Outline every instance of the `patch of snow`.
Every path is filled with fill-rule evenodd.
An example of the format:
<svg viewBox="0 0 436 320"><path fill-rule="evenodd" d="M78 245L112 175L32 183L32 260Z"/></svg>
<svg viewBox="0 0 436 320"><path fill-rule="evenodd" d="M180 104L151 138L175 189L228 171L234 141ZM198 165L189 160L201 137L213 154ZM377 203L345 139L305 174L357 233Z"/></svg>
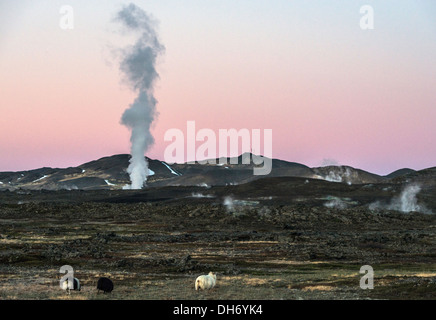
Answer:
<svg viewBox="0 0 436 320"><path fill-rule="evenodd" d="M152 176L156 173L150 169L148 169L148 176Z"/></svg>
<svg viewBox="0 0 436 320"><path fill-rule="evenodd" d="M78 187L75 185L63 185L61 188L61 189L70 191L73 190L78 190Z"/></svg>
<svg viewBox="0 0 436 320"><path fill-rule="evenodd" d="M111 186L115 186L116 185L111 183L107 180L104 181L108 184L107 185Z"/></svg>
<svg viewBox="0 0 436 320"><path fill-rule="evenodd" d="M273 196L268 196L264 197L255 198L253 199L266 200L272 200L273 198Z"/></svg>
<svg viewBox="0 0 436 320"><path fill-rule="evenodd" d="M31 182L36 182L46 178L47 177L49 176L45 175L44 176L40 178L33 181Z"/></svg>
<svg viewBox="0 0 436 320"><path fill-rule="evenodd" d="M82 169L82 173L85 173L86 170L84 169Z"/></svg>
<svg viewBox="0 0 436 320"><path fill-rule="evenodd" d="M162 161L162 165L163 164L169 169L171 173L178 176L182 175L178 173L173 170L169 165Z"/></svg>

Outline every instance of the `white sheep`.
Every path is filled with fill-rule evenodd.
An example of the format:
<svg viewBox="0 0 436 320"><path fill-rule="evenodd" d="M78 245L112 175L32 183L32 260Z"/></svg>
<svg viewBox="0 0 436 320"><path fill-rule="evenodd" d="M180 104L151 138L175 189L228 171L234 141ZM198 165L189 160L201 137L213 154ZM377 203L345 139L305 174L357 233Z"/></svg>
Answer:
<svg viewBox="0 0 436 320"><path fill-rule="evenodd" d="M63 282L62 285L62 289L65 290L70 294L70 289L80 291L81 289L80 281L76 278L73 279L73 284L71 289L70 288L68 279Z"/></svg>
<svg viewBox="0 0 436 320"><path fill-rule="evenodd" d="M212 273L214 272L209 272L209 274L207 275L202 275L198 277L197 278L195 282L195 290L202 289L202 290L209 289L213 288L215 286L216 282L216 274Z"/></svg>

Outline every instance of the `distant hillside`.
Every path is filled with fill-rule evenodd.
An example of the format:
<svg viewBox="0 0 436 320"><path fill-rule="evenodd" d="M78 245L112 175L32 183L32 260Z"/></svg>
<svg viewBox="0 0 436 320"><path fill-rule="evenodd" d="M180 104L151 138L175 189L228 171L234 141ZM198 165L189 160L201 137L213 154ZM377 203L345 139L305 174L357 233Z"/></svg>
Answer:
<svg viewBox="0 0 436 320"><path fill-rule="evenodd" d="M213 164L186 163L169 165L163 161L146 158L149 163L149 176L147 182L148 187L175 186L198 186L207 187L214 186L237 185L264 178L281 177L297 177L311 179L316 179L339 183L354 184L380 183L390 181L401 183L407 179L426 181L430 179L436 179L436 167L420 171L415 171L411 169L404 169L398 170L386 176L381 176L347 166L331 166L311 168L302 164L272 158L272 170L267 176L253 175L253 169L257 166L252 160L252 154L248 153L234 158L226 158L210 160ZM33 170L13 172L0 172L0 190L14 190L19 189L38 190L42 189L53 190L69 190L80 189L84 190L99 189L121 189L130 182L129 176L126 171L129 164L130 154L119 154L98 159L75 167L63 168L42 168ZM241 160L244 156L249 157L251 163L243 164Z"/></svg>
<svg viewBox="0 0 436 320"><path fill-rule="evenodd" d="M384 176L389 179L393 179L399 177L404 176L408 174L416 172L415 170L407 168L402 168L404 169L400 169L393 172L388 175Z"/></svg>
<svg viewBox="0 0 436 320"><path fill-rule="evenodd" d="M377 183L383 182L387 179L381 176L347 166L326 166L324 167L313 168L314 172L325 180L333 182L340 182L350 184L354 184Z"/></svg>
<svg viewBox="0 0 436 320"><path fill-rule="evenodd" d="M418 171L413 170L410 172L400 176L396 176L390 180L391 182L396 183L404 184L405 183L413 183L418 184L422 186L425 186L436 185L436 167L431 167L433 168L429 168Z"/></svg>

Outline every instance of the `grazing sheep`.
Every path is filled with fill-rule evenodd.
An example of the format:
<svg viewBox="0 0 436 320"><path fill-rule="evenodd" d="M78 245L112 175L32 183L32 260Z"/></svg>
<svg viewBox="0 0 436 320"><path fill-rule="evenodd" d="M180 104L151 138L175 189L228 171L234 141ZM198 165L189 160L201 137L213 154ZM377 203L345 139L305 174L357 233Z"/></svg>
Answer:
<svg viewBox="0 0 436 320"><path fill-rule="evenodd" d="M99 293L101 289L104 293L108 292L111 293L114 287L113 282L109 279L105 277L100 277L97 283L98 294Z"/></svg>
<svg viewBox="0 0 436 320"><path fill-rule="evenodd" d="M209 289L213 288L215 286L216 282L216 274L212 273L214 272L209 272L209 274L207 275L202 275L198 277L197 278L195 282L195 290L202 289L202 290Z"/></svg>
<svg viewBox="0 0 436 320"><path fill-rule="evenodd" d="M80 291L81 289L80 281L76 278L73 278L73 288L72 290ZM69 283L68 279L62 283L62 288L63 290L67 290L68 294L70 294L70 290Z"/></svg>

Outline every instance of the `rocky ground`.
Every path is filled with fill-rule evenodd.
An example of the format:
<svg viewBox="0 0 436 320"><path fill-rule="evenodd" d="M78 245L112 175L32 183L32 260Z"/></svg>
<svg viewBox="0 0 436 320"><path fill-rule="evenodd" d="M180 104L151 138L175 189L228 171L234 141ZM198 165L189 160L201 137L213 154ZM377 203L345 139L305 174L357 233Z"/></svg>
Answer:
<svg viewBox="0 0 436 320"><path fill-rule="evenodd" d="M200 188L168 188L139 191L30 191L0 192L0 299L368 299L436 299L436 215L416 212L404 213L382 209L370 210L367 204L375 198L368 193L368 188L323 182L313 185L306 194L297 191L306 181L295 179L286 182L286 187L276 182L262 192L250 192L250 187ZM82 291L67 295L59 286L60 268L63 264L72 266L83 287ZM210 272L217 272L217 286L210 291L197 292L193 289L196 276ZM374 289L360 289L360 267L370 265L374 270ZM101 275L113 279L115 288L112 294L97 294L96 281ZM348 198L342 198L341 206L328 206L337 194L346 194ZM280 194L288 189L288 196Z"/></svg>

